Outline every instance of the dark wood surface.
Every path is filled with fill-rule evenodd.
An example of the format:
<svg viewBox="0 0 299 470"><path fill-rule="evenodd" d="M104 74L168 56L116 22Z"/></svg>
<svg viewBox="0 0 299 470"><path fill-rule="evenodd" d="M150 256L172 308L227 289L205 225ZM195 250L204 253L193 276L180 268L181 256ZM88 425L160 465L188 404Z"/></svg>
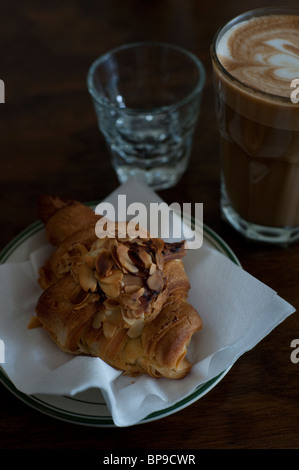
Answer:
<svg viewBox="0 0 299 470"><path fill-rule="evenodd" d="M117 187L118 181L112 169L102 136L98 131L94 112L86 86L86 76L89 65L100 54L123 43L140 40L160 40L180 45L197 54L206 67L207 80L189 169L175 188L159 192L166 202L204 202L204 222L219 234L232 248L247 271L274 289L297 309L299 305L299 244L286 249L248 243L219 218L219 164L217 127L215 120L209 49L214 33L222 24L242 11L279 2L250 0L239 1L157 0L108 0L64 0L47 2L10 0L1 4L0 77L6 84L5 104L0 105L0 249L16 235L37 219L35 203L40 192L49 192L83 201L100 200ZM128 428L95 428L66 423L40 413L17 399L4 386L0 385L0 448L45 449L146 449L150 448L193 449L263 449L278 448L293 449L299 447L299 365L290 361L290 342L299 336L299 318L295 313L265 338L252 350L243 355L219 384L205 396L182 411L157 421Z"/></svg>

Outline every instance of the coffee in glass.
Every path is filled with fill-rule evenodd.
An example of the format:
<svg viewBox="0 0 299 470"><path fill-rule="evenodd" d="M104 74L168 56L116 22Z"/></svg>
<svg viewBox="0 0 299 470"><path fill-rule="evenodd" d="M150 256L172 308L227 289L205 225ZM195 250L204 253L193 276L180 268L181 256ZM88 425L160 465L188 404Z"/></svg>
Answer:
<svg viewBox="0 0 299 470"><path fill-rule="evenodd" d="M299 84L299 9L273 8L259 9L245 13L236 18L219 30L214 39L211 50L215 90L217 120L220 133L221 168L221 214L241 233L250 239L275 243L289 243L299 239L299 104L295 98L297 91L293 87Z"/></svg>

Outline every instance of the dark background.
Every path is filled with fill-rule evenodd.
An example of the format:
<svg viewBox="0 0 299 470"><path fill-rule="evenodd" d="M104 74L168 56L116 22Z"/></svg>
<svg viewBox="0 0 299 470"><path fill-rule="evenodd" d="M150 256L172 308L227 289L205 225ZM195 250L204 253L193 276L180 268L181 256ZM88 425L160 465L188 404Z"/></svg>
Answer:
<svg viewBox="0 0 299 470"><path fill-rule="evenodd" d="M281 4L276 1L250 1L146 0L88 0L20 1L1 2L0 21L0 77L5 83L5 104L0 104L0 250L21 231L37 219L36 202L41 191L84 201L101 200L117 187L118 181L112 169L103 138L99 133L93 108L86 86L86 75L91 62L103 52L127 42L146 40L166 41L187 48L201 59L206 69L207 79L189 169L176 187L159 193L166 202L204 202L204 222L219 234L232 248L247 271L274 289L286 300L298 308L299 253L298 244L287 249L248 243L219 218L219 167L218 136L215 118L209 49L214 34L221 25L241 12L258 7ZM66 423L44 415L22 403L0 384L0 448L13 448L142 449L155 448L192 449L299 448L298 425L299 366L290 361L290 342L299 335L298 317L295 313L250 351L240 358L223 380L208 394L187 408L162 420L125 429L90 428Z"/></svg>

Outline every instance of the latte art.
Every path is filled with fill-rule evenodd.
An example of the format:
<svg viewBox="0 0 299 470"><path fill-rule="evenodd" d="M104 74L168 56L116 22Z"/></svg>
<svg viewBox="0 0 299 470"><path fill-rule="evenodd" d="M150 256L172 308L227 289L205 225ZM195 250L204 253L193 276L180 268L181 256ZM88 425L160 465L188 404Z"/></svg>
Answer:
<svg viewBox="0 0 299 470"><path fill-rule="evenodd" d="M272 15L252 18L248 21L244 21L233 27L222 36L217 46L217 55L224 68L232 75L244 83L258 90L280 96L290 97L290 83L295 78L299 78L299 16L291 15Z"/></svg>

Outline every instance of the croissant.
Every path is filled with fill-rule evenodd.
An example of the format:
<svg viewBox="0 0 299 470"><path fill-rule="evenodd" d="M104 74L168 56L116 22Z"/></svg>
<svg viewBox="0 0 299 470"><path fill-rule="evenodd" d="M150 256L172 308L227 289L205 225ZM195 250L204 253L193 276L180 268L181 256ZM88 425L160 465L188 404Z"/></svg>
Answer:
<svg viewBox="0 0 299 470"><path fill-rule="evenodd" d="M120 237L117 229L114 238L106 237L98 238L94 227L101 216L95 214L91 208L78 202L45 195L40 198L38 206L39 216L45 225L46 234L54 249L50 257L40 269L38 282L44 291L38 300L36 308L36 320L64 352L99 357L110 365L129 375L147 374L153 377L182 378L189 373L191 366L186 356L188 346L194 333L202 329L202 322L198 313L188 302L187 298L190 285L182 260L185 253L184 243L167 243L159 238L151 238L148 234L143 237Z"/></svg>

